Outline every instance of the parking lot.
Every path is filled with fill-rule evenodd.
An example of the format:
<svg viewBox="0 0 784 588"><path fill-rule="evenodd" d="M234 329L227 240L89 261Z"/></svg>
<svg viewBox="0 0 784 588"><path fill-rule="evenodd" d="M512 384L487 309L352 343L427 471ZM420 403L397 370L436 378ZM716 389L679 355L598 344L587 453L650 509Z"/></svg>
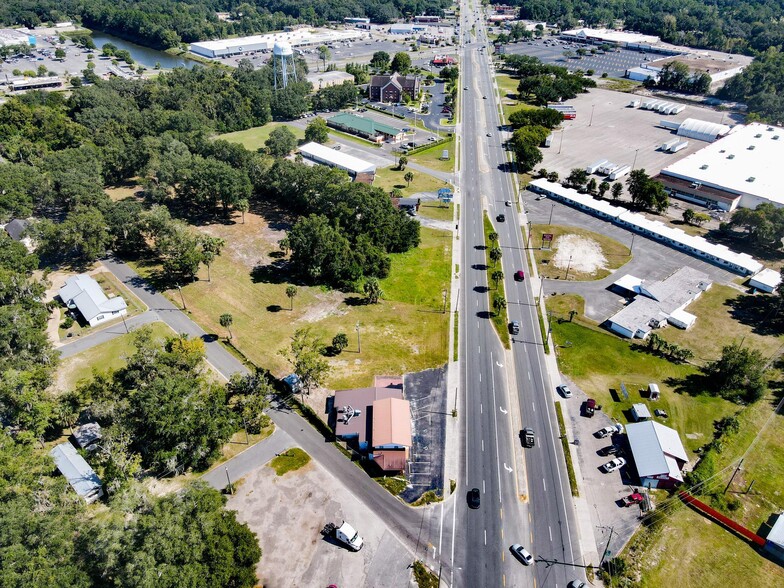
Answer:
<svg viewBox="0 0 784 588"><path fill-rule="evenodd" d="M561 130L556 130L551 146L542 150L544 158L539 166L558 173L564 178L572 168L584 168L598 160L605 159L620 165L629 165L636 169L644 169L652 176L658 174L661 169L705 147L709 144L691 138L687 147L675 154L658 151L659 145L677 136L672 131L658 126L661 120L680 122L688 118L732 125L736 123L729 114L699 106L685 105L684 111L677 115L667 115L628 106L633 95L595 88L568 101L577 111L576 119L563 122ZM602 177L594 176L600 182Z"/></svg>
<svg viewBox="0 0 784 588"><path fill-rule="evenodd" d="M607 236L632 247L633 259L602 280L584 282L560 280L545 280L543 288L545 296L566 293L578 294L585 299L585 315L600 323L622 308L626 302L625 298L607 289L611 284L626 273L643 278L649 282L663 279L681 267L689 266L707 273L716 283L727 284L737 277L733 273L651 239L633 233L623 228L550 199L536 200L536 194L526 190L522 195L525 208L533 224L548 224L552 213L552 225L574 226Z"/></svg>
<svg viewBox="0 0 784 588"><path fill-rule="evenodd" d="M615 457L614 455L600 456L600 450L616 444L622 448L624 457L628 462L632 462L624 434L605 437L601 439L594 436L597 430L615 423L604 413L598 410L592 418L581 416L580 409L588 397L571 382L567 381L573 393L573 397L562 401L571 442L576 446L582 479L580 483L591 511L592 522L595 532L597 552L601 554L605 550L609 536L609 528L613 526L613 532L609 547L613 555L618 553L631 536L636 528L641 511L639 506L633 505L626 507L622 506L622 498L640 489L632 483L638 482L633 463L629 463L618 471L604 473L598 468ZM634 478L630 478L630 471Z"/></svg>
<svg viewBox="0 0 784 588"><path fill-rule="evenodd" d="M543 63L561 66L573 71L579 69L583 71L594 70L596 76L606 73L611 77L623 77L628 69L633 68L662 57L661 55L642 52L642 51L618 48L608 52L602 52L597 46L558 40L551 37L542 39L509 44L504 47L505 53L524 55L528 55L539 58ZM576 53L578 49L586 49L590 53L579 57ZM569 59L563 55L565 51L574 54ZM590 54L591 49L598 51L594 54Z"/></svg>

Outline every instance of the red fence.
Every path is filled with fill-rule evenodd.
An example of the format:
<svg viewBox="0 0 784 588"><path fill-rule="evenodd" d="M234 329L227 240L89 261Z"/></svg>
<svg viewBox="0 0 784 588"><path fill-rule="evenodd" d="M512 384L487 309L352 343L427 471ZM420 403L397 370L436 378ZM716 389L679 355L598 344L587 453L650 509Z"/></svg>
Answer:
<svg viewBox="0 0 784 588"><path fill-rule="evenodd" d="M747 539L753 543L760 546L765 546L766 540L702 502L685 491L680 491L679 496L683 502L700 511L720 524L734 531Z"/></svg>

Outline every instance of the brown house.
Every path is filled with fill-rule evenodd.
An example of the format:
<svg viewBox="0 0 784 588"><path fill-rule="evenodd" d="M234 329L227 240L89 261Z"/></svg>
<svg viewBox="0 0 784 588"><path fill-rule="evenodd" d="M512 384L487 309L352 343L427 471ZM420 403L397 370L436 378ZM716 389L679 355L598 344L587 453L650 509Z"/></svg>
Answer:
<svg viewBox="0 0 784 588"><path fill-rule="evenodd" d="M400 102L406 99L414 99L419 95L420 87L420 82L418 76L402 76L396 72L390 75L376 75L372 76L369 88L369 97L371 101L392 103L393 102Z"/></svg>

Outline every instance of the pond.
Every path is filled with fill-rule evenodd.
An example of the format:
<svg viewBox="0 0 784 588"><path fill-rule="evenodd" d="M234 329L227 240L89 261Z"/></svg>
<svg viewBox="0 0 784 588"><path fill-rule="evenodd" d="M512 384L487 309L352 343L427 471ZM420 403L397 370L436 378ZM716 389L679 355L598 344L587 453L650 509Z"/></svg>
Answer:
<svg viewBox="0 0 784 588"><path fill-rule="evenodd" d="M150 68L155 67L156 63L160 63L161 67L165 69L172 69L178 67L192 68L197 62L180 57L174 56L161 51L133 43L110 34L97 31L93 31L91 36L99 51L105 43L113 43L118 49L127 50L136 62Z"/></svg>

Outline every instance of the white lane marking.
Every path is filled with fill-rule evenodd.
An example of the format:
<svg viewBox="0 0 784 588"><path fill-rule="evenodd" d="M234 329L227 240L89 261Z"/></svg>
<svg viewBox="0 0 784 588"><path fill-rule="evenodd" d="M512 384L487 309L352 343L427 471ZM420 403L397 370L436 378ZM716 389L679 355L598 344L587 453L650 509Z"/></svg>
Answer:
<svg viewBox="0 0 784 588"><path fill-rule="evenodd" d="M531 375L530 371L531 370L527 371L528 379L531 380Z"/></svg>
<svg viewBox="0 0 784 588"><path fill-rule="evenodd" d="M546 482L544 478L542 479L543 483L544 490L546 493L547 489L546 486Z"/></svg>
<svg viewBox="0 0 784 588"><path fill-rule="evenodd" d="M550 538L551 543L553 539L552 538L552 530L550 526L548 526L548 527Z"/></svg>
<svg viewBox="0 0 784 588"><path fill-rule="evenodd" d="M480 402L480 414L483 414L483 403Z"/></svg>
<svg viewBox="0 0 784 588"><path fill-rule="evenodd" d="M484 541L485 547L487 544L487 533L485 528L484 533Z"/></svg>
<svg viewBox="0 0 784 588"><path fill-rule="evenodd" d="M536 412L535 403L532 402L532 408L533 412Z"/></svg>
<svg viewBox="0 0 784 588"><path fill-rule="evenodd" d="M499 363L501 362L496 361L496 366L500 367L498 368L503 368L503 364Z"/></svg>
<svg viewBox="0 0 784 588"><path fill-rule="evenodd" d="M481 375L481 371L479 374L479 381L481 382L482 380Z"/></svg>
<svg viewBox="0 0 784 588"><path fill-rule="evenodd" d="M484 441L482 438L481 442L482 452L484 452Z"/></svg>
<svg viewBox="0 0 784 588"><path fill-rule="evenodd" d="M495 433L496 457L500 456L499 446L498 429L498 423L496 418L494 425ZM499 503L500 503L502 499L501 494L501 479L500 468L498 471L498 481ZM493 400L493 404L496 405L495 383L494 378L491 378ZM491 351L491 356L490 360L493 361L493 352Z"/></svg>
<svg viewBox="0 0 784 588"><path fill-rule="evenodd" d="M510 473L514 470L505 463L503 465L505 470Z"/></svg>
<svg viewBox="0 0 784 588"><path fill-rule="evenodd" d="M508 414L508 411L503 408L504 407L499 406L499 410L504 414Z"/></svg>
<svg viewBox="0 0 784 588"><path fill-rule="evenodd" d="M485 481L483 478L482 485L482 492L485 493L486 493L486 488Z"/></svg>

